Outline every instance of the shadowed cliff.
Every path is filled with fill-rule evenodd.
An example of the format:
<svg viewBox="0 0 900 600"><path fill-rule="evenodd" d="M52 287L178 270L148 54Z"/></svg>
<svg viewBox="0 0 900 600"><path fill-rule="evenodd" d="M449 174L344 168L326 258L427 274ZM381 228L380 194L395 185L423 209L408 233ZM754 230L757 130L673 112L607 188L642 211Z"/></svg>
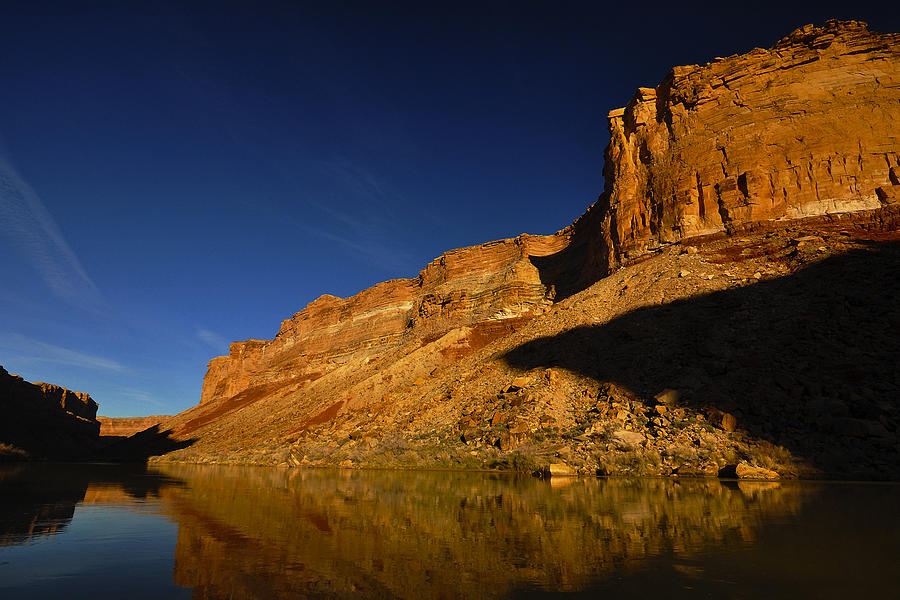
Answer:
<svg viewBox="0 0 900 600"><path fill-rule="evenodd" d="M104 460L123 462L146 462L150 457L162 455L173 451L190 447L196 440L192 438L184 439L173 439L171 430L164 430L157 424L130 436L111 443L98 452L98 457Z"/></svg>
<svg viewBox="0 0 900 600"><path fill-rule="evenodd" d="M726 412L736 417L737 434L782 445L813 468L832 476L859 476L883 479L900 477L900 458L897 434L900 384L900 311L895 301L900 293L900 242L870 242L868 248L825 259L792 275L698 297L636 310L603 325L578 327L555 336L536 339L512 350L504 356L510 365L523 369L556 366L626 388L647 404L655 404L654 397L668 389L677 391L677 405L712 416Z"/></svg>

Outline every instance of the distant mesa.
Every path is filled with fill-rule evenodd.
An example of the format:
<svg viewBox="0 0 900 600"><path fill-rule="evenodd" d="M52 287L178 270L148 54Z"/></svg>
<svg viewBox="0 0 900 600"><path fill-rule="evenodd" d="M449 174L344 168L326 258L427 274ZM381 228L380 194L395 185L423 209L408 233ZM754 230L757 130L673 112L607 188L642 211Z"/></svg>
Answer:
<svg viewBox="0 0 900 600"><path fill-rule="evenodd" d="M10 374L0 366L0 409L4 417L0 420L0 461L43 460L66 461L106 460L137 462L145 461L150 454L164 452L189 445L190 441L170 441L168 431L160 429L159 424L171 416L165 415L124 418L97 417L98 405L89 394L78 392L53 384L39 382L31 383L16 375Z"/></svg>
<svg viewBox="0 0 900 600"><path fill-rule="evenodd" d="M159 424L165 419L170 418L170 415L153 415L144 417L113 417L97 416L100 426L99 435L103 444L126 438Z"/></svg>

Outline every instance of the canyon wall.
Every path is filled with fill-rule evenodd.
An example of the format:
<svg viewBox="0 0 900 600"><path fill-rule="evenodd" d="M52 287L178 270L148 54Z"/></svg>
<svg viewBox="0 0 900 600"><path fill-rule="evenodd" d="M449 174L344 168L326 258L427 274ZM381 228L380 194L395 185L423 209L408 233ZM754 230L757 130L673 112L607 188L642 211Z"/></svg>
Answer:
<svg viewBox="0 0 900 600"><path fill-rule="evenodd" d="M387 402L389 395L416 385L461 356L519 328L560 301L588 287L620 267L683 240L724 236L762 226L774 227L849 214L862 221L875 218L900 197L900 35L870 33L864 23L830 21L821 27L803 26L771 48L715 60L703 66L675 67L657 88L641 88L626 107L609 113L611 140L606 154L604 194L571 227L549 236L527 235L447 252L424 268L417 278L382 282L347 299L324 295L283 323L274 339L233 342L229 355L212 359L204 381L200 405L165 423L185 436L264 398L278 398L284 415L304 414L293 433L332 417L351 403ZM427 353L414 375L403 358L440 339ZM287 425L272 424L272 431L284 432ZM359 383L377 370L380 378Z"/></svg>
<svg viewBox="0 0 900 600"><path fill-rule="evenodd" d="M818 29L810 25L800 28L768 50L757 48L746 54L716 59L707 64L676 67L657 88L640 88L626 107L609 113L610 143L605 167L606 189L602 199L591 209L603 214L593 249L599 260L611 269L664 244L698 236L734 231L761 222L775 222L878 208L898 201L900 178L900 35L871 33L864 23L830 21Z"/></svg>
<svg viewBox="0 0 900 600"><path fill-rule="evenodd" d="M482 325L480 334L499 335L510 330L517 322L541 313L553 302L554 289L543 282L540 272L530 259L554 254L567 246L570 237L566 232L548 236L527 235L447 252L432 262L415 279L398 279L380 283L349 298L324 295L282 323L274 340L249 340L230 344L230 355L211 360L203 385L201 404L217 398L231 397L251 387L313 380L354 357L374 355L414 340L433 340L456 328Z"/></svg>
<svg viewBox="0 0 900 600"><path fill-rule="evenodd" d="M87 393L76 392L60 386L43 382L30 383L0 367L0 410L4 416L0 420L0 443L19 451L14 454L38 457L61 458L81 458L87 456L95 446L100 428L96 416L98 405Z"/></svg>

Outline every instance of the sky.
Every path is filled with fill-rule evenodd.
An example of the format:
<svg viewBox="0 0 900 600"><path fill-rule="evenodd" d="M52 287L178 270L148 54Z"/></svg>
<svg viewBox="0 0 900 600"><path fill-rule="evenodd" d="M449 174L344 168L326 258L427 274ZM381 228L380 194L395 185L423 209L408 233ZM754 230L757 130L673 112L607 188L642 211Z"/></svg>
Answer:
<svg viewBox="0 0 900 600"><path fill-rule="evenodd" d="M175 413L197 404L208 360L227 353L230 341L274 337L281 322L324 293L345 297L386 279L414 276L443 251L524 233L549 234L568 226L602 193L607 111L625 105L638 86L655 86L674 65L695 63L771 45L797 27L834 18L863 19L876 31L900 32L900 13L879 2L737 4L549 2L135 2L4 0L0 10L0 366L31 381L48 381L91 394L108 417Z"/></svg>

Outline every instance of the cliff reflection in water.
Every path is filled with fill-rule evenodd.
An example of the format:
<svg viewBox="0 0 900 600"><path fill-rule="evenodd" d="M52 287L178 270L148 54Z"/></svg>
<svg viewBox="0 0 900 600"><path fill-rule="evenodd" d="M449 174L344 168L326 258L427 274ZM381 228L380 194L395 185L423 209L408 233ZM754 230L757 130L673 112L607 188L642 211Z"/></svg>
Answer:
<svg viewBox="0 0 900 600"><path fill-rule="evenodd" d="M523 589L580 590L604 579L632 572L661 556L686 558L711 547L736 548L751 542L763 522L796 514L815 487L784 487L777 483L725 483L715 480L577 480L557 486L529 478L518 479L480 474L286 470L258 468L210 468L166 465L161 472L187 482L187 486L163 490L165 509L179 524L175 572L176 584L195 588L195 597L293 597L299 594L377 597L469 597L502 596Z"/></svg>
<svg viewBox="0 0 900 600"><path fill-rule="evenodd" d="M900 555L897 539L900 485L659 479L568 480L552 482L482 473L349 471L194 466L24 465L0 468L0 598L117 597L272 598L317 597L415 598L540 596L564 591L586 596L638 597L831 598L897 596Z"/></svg>
<svg viewBox="0 0 900 600"><path fill-rule="evenodd" d="M180 483L134 465L55 464L37 463L35 464L0 465L0 547L24 544L42 537L64 532L73 519L77 504L126 504L159 496L161 488Z"/></svg>

